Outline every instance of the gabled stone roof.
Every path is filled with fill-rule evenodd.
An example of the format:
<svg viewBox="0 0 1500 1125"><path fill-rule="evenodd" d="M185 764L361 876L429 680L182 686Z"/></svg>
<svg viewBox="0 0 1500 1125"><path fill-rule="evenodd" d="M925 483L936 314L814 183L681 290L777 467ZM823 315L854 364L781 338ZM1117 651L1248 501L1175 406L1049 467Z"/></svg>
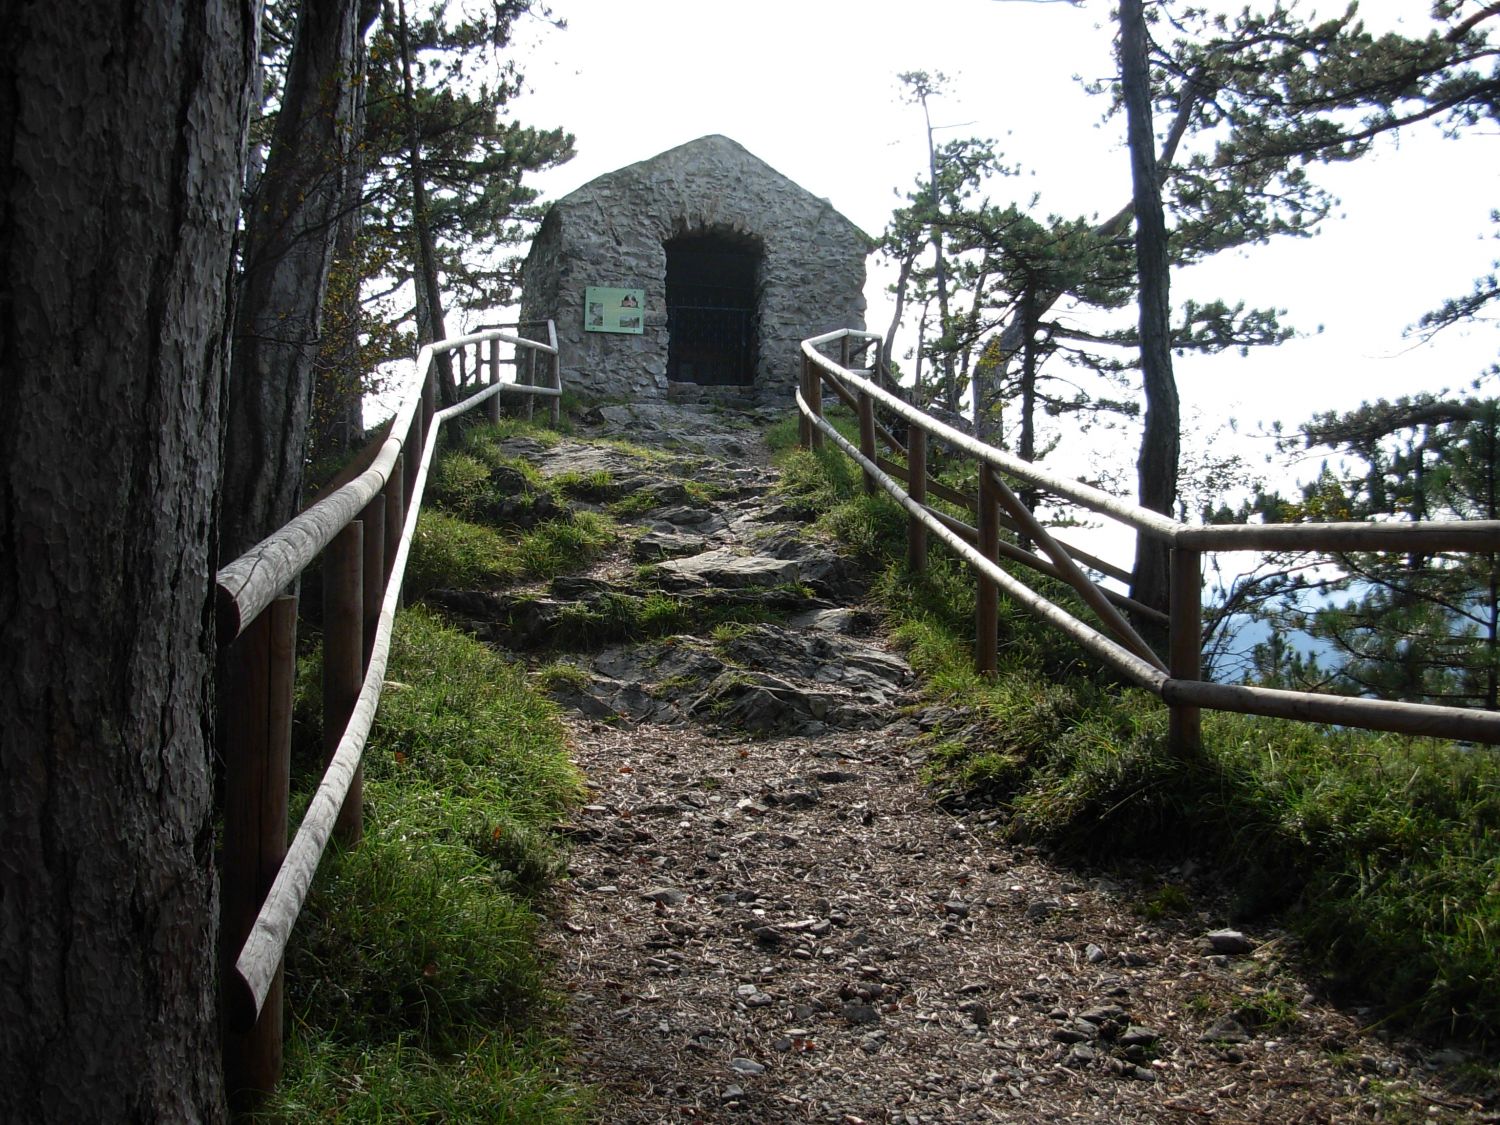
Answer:
<svg viewBox="0 0 1500 1125"><path fill-rule="evenodd" d="M833 207L828 199L816 196L732 139L721 134L710 134L674 147L656 155L599 176L556 201L552 208L563 212L599 204L618 206L622 196L628 197L637 189L645 189L658 198L667 184L680 186L683 202L711 187L727 210L732 210L733 196L742 194L750 181L772 181L779 192L795 193L853 231L871 249L876 241Z"/></svg>

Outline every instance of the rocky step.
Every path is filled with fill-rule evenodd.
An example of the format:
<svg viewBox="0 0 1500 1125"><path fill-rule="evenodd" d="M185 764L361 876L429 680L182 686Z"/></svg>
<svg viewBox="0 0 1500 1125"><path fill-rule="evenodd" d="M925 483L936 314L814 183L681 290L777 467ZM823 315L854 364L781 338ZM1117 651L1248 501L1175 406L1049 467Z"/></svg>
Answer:
<svg viewBox="0 0 1500 1125"><path fill-rule="evenodd" d="M693 723L765 736L775 734L816 735L831 729L874 729L887 725L898 707L910 702L915 677L904 661L846 631L866 624L856 612L834 608L808 611L783 624L766 623L721 629L713 640L680 634L648 642L611 646L574 664L580 675L556 680L552 691L557 701L590 717L662 724Z"/></svg>

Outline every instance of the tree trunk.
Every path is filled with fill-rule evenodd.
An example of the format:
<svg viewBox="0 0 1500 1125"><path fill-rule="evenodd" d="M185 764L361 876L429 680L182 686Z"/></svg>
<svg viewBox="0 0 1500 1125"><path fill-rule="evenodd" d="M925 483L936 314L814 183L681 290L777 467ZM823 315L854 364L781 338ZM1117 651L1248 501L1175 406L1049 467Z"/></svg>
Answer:
<svg viewBox="0 0 1500 1125"><path fill-rule="evenodd" d="M907 293L918 250L914 247L910 254L902 257L899 262L898 278L893 290L894 300L894 313L889 327L881 345L880 360L884 371L888 373L893 371L893 351L895 338L904 314Z"/></svg>
<svg viewBox="0 0 1500 1125"><path fill-rule="evenodd" d="M1141 0L1122 0L1120 45L1122 92L1127 116L1127 133L1131 159L1139 289L1139 325L1142 375L1146 406L1144 428L1138 463L1139 502L1146 508L1171 515L1176 497L1179 453L1179 402L1171 363L1169 309L1169 255L1156 158L1150 95L1147 36ZM1145 604L1165 610L1168 602L1169 549L1162 541L1139 533L1130 596ZM1142 619L1136 623L1148 640L1164 641L1160 624Z"/></svg>
<svg viewBox="0 0 1500 1125"><path fill-rule="evenodd" d="M352 0L301 0L284 93L265 169L248 207L228 409L222 540L227 559L239 555L295 514L299 503L326 284L357 141L354 75L358 51L358 5Z"/></svg>
<svg viewBox="0 0 1500 1125"><path fill-rule="evenodd" d="M1028 286L1023 293L1017 315L1023 326L1021 394L1021 420L1018 455L1023 461L1034 462L1036 458L1035 430L1036 412L1036 387L1038 360L1036 339L1037 317L1035 309L1034 289ZM1024 487L1019 495L1026 507L1034 512L1039 502L1040 494L1034 487ZM1021 540L1022 549L1031 550L1032 543L1029 537L1023 536Z"/></svg>
<svg viewBox="0 0 1500 1125"><path fill-rule="evenodd" d="M216 1010L216 897L209 739L213 550L222 396L228 344L226 303L260 5L214 0L140 0L133 4L32 0L8 5L0 51L0 360L0 758L0 1121L210 1121L224 1118Z"/></svg>
<svg viewBox="0 0 1500 1125"><path fill-rule="evenodd" d="M325 296L325 315L313 390L313 404L309 438L309 461L352 453L363 434L362 402L367 374L361 342L362 307L359 249L366 168L362 146L357 146L350 156ZM379 13L379 0L360 0L352 74L354 94L351 123L355 136L363 138L367 84L367 51L364 38Z"/></svg>
<svg viewBox="0 0 1500 1125"><path fill-rule="evenodd" d="M436 260L436 250L430 227L426 180L416 108L416 98L411 70L410 41L404 0L397 0L400 58L408 133L408 170L412 202L412 227L416 318L419 344L446 340L446 327ZM456 390L453 382L449 356L444 353L435 359L441 405L448 406L456 402Z"/></svg>
<svg viewBox="0 0 1500 1125"><path fill-rule="evenodd" d="M1500 573L1497 569L1497 554L1491 553L1485 557L1486 575L1484 667L1484 707L1489 710L1500 710L1500 668L1497 664L1497 651L1500 647ZM1485 411L1483 420L1485 489L1485 519L1494 520L1500 516L1500 507L1497 503L1497 460L1500 456L1500 444L1497 440L1497 407L1491 402Z"/></svg>
<svg viewBox="0 0 1500 1125"><path fill-rule="evenodd" d="M1178 108L1156 163L1157 183L1161 184L1175 159L1176 151L1199 104L1206 96L1206 89L1197 73L1185 79L1178 94ZM1014 318L1002 329L994 375L994 386L1003 384L1009 365L1021 351L1025 336L1020 319ZM1091 229L1096 238L1115 238L1127 230L1135 213L1135 203L1134 200ZM1031 293L1035 317L1039 320L1063 297L1063 291L1033 289Z"/></svg>
<svg viewBox="0 0 1500 1125"><path fill-rule="evenodd" d="M946 335L949 325L949 301L946 266L941 219L941 195L937 172L937 162L934 135L926 93L920 95L926 130L929 159L931 217L930 240L934 253L934 278L940 318L940 338ZM945 406L951 413L958 410L958 394L952 353L945 349L940 357L934 357L934 363L940 366L943 376L943 397Z"/></svg>

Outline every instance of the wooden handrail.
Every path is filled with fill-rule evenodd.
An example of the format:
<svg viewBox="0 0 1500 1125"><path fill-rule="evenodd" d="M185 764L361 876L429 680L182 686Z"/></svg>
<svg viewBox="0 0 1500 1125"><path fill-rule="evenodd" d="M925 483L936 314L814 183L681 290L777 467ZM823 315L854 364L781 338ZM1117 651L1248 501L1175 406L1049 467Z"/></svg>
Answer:
<svg viewBox="0 0 1500 1125"><path fill-rule="evenodd" d="M1136 683L1157 695L1172 708L1172 745L1181 752L1197 749L1199 707L1500 744L1500 712L1210 683L1201 680L1201 551L1500 551L1500 521L1450 521L1190 526L1021 460L934 419L850 368L826 357L817 349L831 343L864 339L873 333L836 331L802 341L803 385L796 396L806 442L829 438L907 511L912 528L923 527L944 541L982 576ZM911 482L912 471L871 451L869 419L862 420L862 449L857 449L822 418L819 388L825 379L844 401L879 402L919 432L938 438L981 464L981 483L993 468L1169 543L1172 549L1169 668L1141 640L1111 605L1123 602L1135 613L1145 609L1091 583L1073 559L1119 579L1125 572L1055 541L1001 481L992 481L978 504L981 526L995 517L984 509L999 503L1010 509L1010 525L1041 544L1053 561L1050 566L1026 552L1000 544L993 551L1068 581L1124 642L1123 647L1026 587L974 545L985 537L962 522L940 514L910 496L895 477ZM922 491L975 510L974 499L930 480L923 464ZM911 533L910 558L925 558ZM1161 619L1160 609L1143 614ZM983 645L976 660L984 667Z"/></svg>
<svg viewBox="0 0 1500 1125"><path fill-rule="evenodd" d="M258 1016L294 925L362 757L381 697L395 616L401 597L401 583L420 512L422 499L441 424L476 407L515 385L494 383L461 402L437 413L428 429L412 494L407 499L406 517L381 607L372 651L353 712L249 935L235 961L235 977L231 990L231 1017L247 1027ZM561 392L553 388L531 388L538 393L555 396Z"/></svg>
<svg viewBox="0 0 1500 1125"><path fill-rule="evenodd" d="M843 335L841 330L806 340L801 343L802 353L820 369L866 391L899 416L975 459L1132 526L1170 541L1179 525L1169 517L1120 499L1093 487L1060 476L995 448L933 418L864 378L841 368L816 350L817 345L833 341Z"/></svg>
<svg viewBox="0 0 1500 1125"><path fill-rule="evenodd" d="M930 532L943 541L957 554L1000 586L1008 595L1065 632L1084 648L1136 683L1158 693L1167 678L1163 672L1036 593L989 559L925 508L912 500L892 478L872 462L866 463L857 449L823 418L811 415L812 424L873 476L877 483L913 517L923 523ZM801 410L806 404L799 390L796 397Z"/></svg>
<svg viewBox="0 0 1500 1125"><path fill-rule="evenodd" d="M1372 523L1347 522L1280 524L1182 526L1174 538L1176 545L1202 550L1225 551L1398 551L1438 551L1489 552L1500 551L1500 521L1475 520L1471 521L1423 521Z"/></svg>
<svg viewBox="0 0 1500 1125"><path fill-rule="evenodd" d="M441 424L507 393L545 397L555 405L561 394L555 325L547 321L548 341L530 340L496 328L424 346L417 356L416 375L368 466L217 573L220 642L233 642L336 536L345 544L344 564L361 590L342 589L347 675L359 688L325 772L273 880L233 888L236 917L253 918L247 935L242 922L233 928L224 977L229 1033L226 1050L259 1058L252 1081L267 1089L279 1075L280 1019L260 1018L266 1005L280 995L277 983L286 945L331 834L336 830L351 840L358 838L357 818L339 816L357 789L361 758L379 705L402 583ZM490 344L492 381L453 407L438 412L431 406L435 355L476 346L474 387L483 383L484 345ZM497 350L500 341L549 359L552 386L530 387L498 382ZM278 831L275 848L285 845L285 828ZM279 800L284 811L287 796L283 783ZM223 896L228 910L231 893L227 885ZM263 809L249 815L268 819Z"/></svg>
<svg viewBox="0 0 1500 1125"><path fill-rule="evenodd" d="M424 385L434 355L484 341L499 340L556 357L557 352L555 328L549 321L549 344L526 339L501 331L474 333L423 346L418 355L416 383L398 407L389 436L367 471L297 516L218 572L216 579L216 608L219 645L229 644L280 592L288 586L385 484L398 457L402 454L407 432L423 398L415 391ZM560 396L560 388L534 387L521 393ZM495 384L482 393L484 398L514 384Z"/></svg>

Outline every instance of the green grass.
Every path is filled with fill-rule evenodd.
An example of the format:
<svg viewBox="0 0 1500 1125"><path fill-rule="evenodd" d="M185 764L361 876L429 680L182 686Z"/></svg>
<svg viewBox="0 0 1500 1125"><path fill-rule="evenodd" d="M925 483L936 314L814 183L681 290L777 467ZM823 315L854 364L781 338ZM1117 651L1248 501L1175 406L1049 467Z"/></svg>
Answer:
<svg viewBox="0 0 1500 1125"><path fill-rule="evenodd" d="M273 1119L292 1121L407 1122L491 1122L520 1125L544 1125L589 1120L587 1099L569 1083L562 1068L561 1045L533 1032L509 1033L474 1032L459 1043L446 1059L439 1060L401 1040L352 1051L345 1050L294 1026L287 1043L287 1068L306 1079L279 1094Z"/></svg>
<svg viewBox="0 0 1500 1125"><path fill-rule="evenodd" d="M571 470L556 475L551 482L552 486L565 495L593 500L609 500L617 493L618 487L611 472L605 468L586 472Z"/></svg>
<svg viewBox="0 0 1500 1125"><path fill-rule="evenodd" d="M634 491L610 503L607 508L614 517L624 520L633 519L661 505L655 495L648 491Z"/></svg>
<svg viewBox="0 0 1500 1125"><path fill-rule="evenodd" d="M927 778L940 795L987 800L1005 807L1010 834L1097 859L1204 857L1237 892L1230 920L1274 913L1303 936L1307 957L1347 996L1377 1003L1390 1023L1417 1032L1492 1041L1500 1032L1500 753L1490 749L1205 711L1204 752L1186 761L1168 752L1166 707L1092 663L1062 635L1001 598L998 671L983 677L973 671L974 584L967 569L938 548L924 577L905 572L902 515L888 501L864 497L857 472L843 456L785 449L783 495L807 507L819 527L848 543L881 573L874 586L892 636L922 677L927 696L953 705L962 718L927 735ZM1178 906L1159 895L1153 905L1165 912ZM1055 585L1042 585L1054 601L1064 597ZM1020 572L1035 589L1038 577Z"/></svg>
<svg viewBox="0 0 1500 1125"><path fill-rule="evenodd" d="M554 706L528 689L524 671L418 607L401 614L387 672L389 682L365 758L365 836L358 849L326 855L297 928L287 961L287 995L292 1028L285 1078L263 1115L269 1120L485 1120L562 1122L582 1120L584 1099L561 1071L561 1047L545 1030L555 1013L546 970L534 942L539 909L565 862L551 829L583 794ZM304 746L317 744L317 700L311 691L298 700Z"/></svg>
<svg viewBox="0 0 1500 1125"><path fill-rule="evenodd" d="M494 588L525 578L549 578L578 569L607 551L618 539L612 520L594 512L578 512L543 523L525 532L503 532L436 510L424 510L418 521L406 572L406 591L415 598L437 588L468 589Z"/></svg>
<svg viewBox="0 0 1500 1125"><path fill-rule="evenodd" d="M502 418L498 423L485 422L464 426L459 432L459 447L472 450L493 447L511 438L528 438L547 448L555 446L561 439L559 431L544 425L519 418Z"/></svg>

